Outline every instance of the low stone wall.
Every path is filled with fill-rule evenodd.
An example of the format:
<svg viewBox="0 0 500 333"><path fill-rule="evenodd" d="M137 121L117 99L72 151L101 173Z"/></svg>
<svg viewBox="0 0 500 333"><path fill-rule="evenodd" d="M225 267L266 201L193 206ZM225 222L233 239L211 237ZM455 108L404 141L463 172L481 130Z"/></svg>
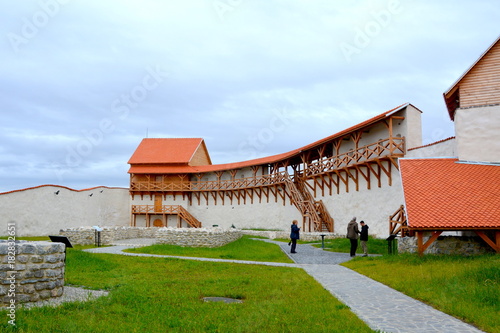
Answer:
<svg viewBox="0 0 500 333"><path fill-rule="evenodd" d="M100 233L101 241L101 245L110 245L113 241L118 240L136 238L156 238L155 234L158 228L136 227L101 227L102 231ZM68 237L72 245L93 245L96 241L96 230L90 227L82 227L60 230L59 235Z"/></svg>
<svg viewBox="0 0 500 333"><path fill-rule="evenodd" d="M160 244L170 244L188 247L209 247L209 248L222 246L241 238L242 234L240 230L236 229L228 229L226 230L218 228L209 229L201 228L159 228L157 231L155 236Z"/></svg>
<svg viewBox="0 0 500 333"><path fill-rule="evenodd" d="M290 231L267 231L245 230L241 230L243 234L256 236L265 237L272 239L290 239ZM321 233L323 232L300 232L300 240L307 241L321 241L322 238L321 235L325 235L324 240L330 239L342 238L346 236L344 234L343 236L336 234L327 232Z"/></svg>
<svg viewBox="0 0 500 333"><path fill-rule="evenodd" d="M158 243L195 247L218 247L239 239L242 235L241 230L237 229L205 228L174 228L170 227L166 228L150 227L102 227L101 236L101 245L109 245L118 240L137 238L151 238L156 239ZM61 230L60 235L68 237L72 244L79 245L90 245L95 244L95 229L88 227L76 228Z"/></svg>
<svg viewBox="0 0 500 333"><path fill-rule="evenodd" d="M12 304L16 305L22 303L35 302L61 296L63 295L65 266L65 245L62 243L56 243L41 241L34 242L22 241L0 241L0 258L1 262L0 267L0 306L13 308Z"/></svg>
<svg viewBox="0 0 500 333"><path fill-rule="evenodd" d="M487 245L480 237L464 236L441 236L424 251L424 254L435 254L458 255L476 255L490 253L494 252L492 248ZM417 237L404 237L402 238L398 238L398 253L418 253ZM424 243L428 240L430 236L424 236Z"/></svg>

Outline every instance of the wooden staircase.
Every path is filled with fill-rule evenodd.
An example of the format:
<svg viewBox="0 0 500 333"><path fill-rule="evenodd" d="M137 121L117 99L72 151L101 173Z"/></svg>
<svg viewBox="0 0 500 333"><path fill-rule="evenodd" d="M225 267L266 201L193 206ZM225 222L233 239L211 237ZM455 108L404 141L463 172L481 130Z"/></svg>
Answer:
<svg viewBox="0 0 500 333"><path fill-rule="evenodd" d="M316 201L314 198L306 188L304 182L297 177L296 176L294 182L288 174L285 180L286 188L291 198L292 202L298 209L302 215L305 221L310 221L312 224L312 231L319 232L333 232L333 219L328 212L322 200Z"/></svg>
<svg viewBox="0 0 500 333"><path fill-rule="evenodd" d="M200 221L198 220L192 215L182 206L179 205L178 208L178 213L179 217L186 221L190 226L196 228L200 228L202 225Z"/></svg>
<svg viewBox="0 0 500 333"><path fill-rule="evenodd" d="M201 222L188 212L183 206L179 205L132 205L132 213L131 226L136 226L136 217L139 215L146 215L146 225L147 227L151 226L151 222L150 218L154 215L162 215L163 225L166 225L168 215L177 215L181 219L185 221L189 226L194 228L198 228L202 227ZM177 226L180 227L180 219Z"/></svg>

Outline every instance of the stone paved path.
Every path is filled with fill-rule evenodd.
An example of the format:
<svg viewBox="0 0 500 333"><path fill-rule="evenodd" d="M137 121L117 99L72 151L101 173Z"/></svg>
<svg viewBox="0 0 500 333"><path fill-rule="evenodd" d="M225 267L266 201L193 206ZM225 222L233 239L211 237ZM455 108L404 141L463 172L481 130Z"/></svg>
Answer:
<svg viewBox="0 0 500 333"><path fill-rule="evenodd" d="M482 332L474 327L384 285L337 264L350 260L349 254L328 252L309 245L298 244L296 254L290 254L287 243L258 239L277 244L296 264L276 263L266 263L250 261L155 255L124 253L122 249L139 246L144 246L143 240L131 240L117 241L116 246L91 249L85 251L96 253L113 253L125 255L167 257L195 260L229 262L247 264L255 264L275 266L297 267L303 269L320 283L334 296L349 307L353 312L373 329L383 332L420 333L462 333Z"/></svg>

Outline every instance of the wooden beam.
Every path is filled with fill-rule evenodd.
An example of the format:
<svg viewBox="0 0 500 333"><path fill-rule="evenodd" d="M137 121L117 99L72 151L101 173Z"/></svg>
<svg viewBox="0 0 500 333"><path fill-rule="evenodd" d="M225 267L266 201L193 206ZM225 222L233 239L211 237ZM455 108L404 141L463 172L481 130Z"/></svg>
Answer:
<svg viewBox="0 0 500 333"><path fill-rule="evenodd" d="M355 166L358 171L363 177L366 180L367 184L367 189L371 189L370 174L370 170L365 164L366 170L366 174L362 171L361 166L362 165L357 165Z"/></svg>
<svg viewBox="0 0 500 333"><path fill-rule="evenodd" d="M500 230L496 230L495 233L495 239L493 242L483 231L475 230L476 234L479 236L490 246L498 253L500 253Z"/></svg>
<svg viewBox="0 0 500 333"><path fill-rule="evenodd" d="M349 184L348 182L349 178L346 174L346 178L344 179L341 175L341 171L337 170L334 170L337 175L341 181L345 184L346 187L346 191L348 194L349 190Z"/></svg>
<svg viewBox="0 0 500 333"><path fill-rule="evenodd" d="M418 254L422 256L425 250L440 236L443 231L433 231L431 236L424 244L423 241L423 233L422 231L418 231L416 232L417 236L418 250Z"/></svg>
<svg viewBox="0 0 500 333"><path fill-rule="evenodd" d="M349 168L345 168L344 171L345 171L347 176L352 179L356 186L356 191L359 191L359 184L358 180L359 176L357 170L358 169L354 169L355 173L355 175L352 174Z"/></svg>

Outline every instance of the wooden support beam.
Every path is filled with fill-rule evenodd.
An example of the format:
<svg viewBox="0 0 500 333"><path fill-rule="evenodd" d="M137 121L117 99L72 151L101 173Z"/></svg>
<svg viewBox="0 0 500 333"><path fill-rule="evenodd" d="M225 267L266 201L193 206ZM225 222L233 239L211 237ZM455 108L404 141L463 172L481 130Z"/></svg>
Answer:
<svg viewBox="0 0 500 333"><path fill-rule="evenodd" d="M334 170L334 171L337 175L340 180L345 184L347 194L349 191L349 184L348 180L349 180L348 176L346 174L345 180L343 176L342 178L341 172L340 170Z"/></svg>
<svg viewBox="0 0 500 333"><path fill-rule="evenodd" d="M490 246L498 253L500 253L500 230L496 230L495 233L495 238L496 239L492 240L483 232L485 231L476 230L476 234L479 236Z"/></svg>
<svg viewBox="0 0 500 333"><path fill-rule="evenodd" d="M209 202L209 196L208 192L201 192L201 193L205 199L208 206Z"/></svg>
<svg viewBox="0 0 500 333"><path fill-rule="evenodd" d="M357 165L355 166L358 171L363 177L365 180L367 184L367 189L371 189L370 172L370 170L366 165ZM363 166L366 168L366 173L360 168Z"/></svg>
<svg viewBox="0 0 500 333"><path fill-rule="evenodd" d="M389 163L388 162L387 169L384 166L382 162L382 160L376 160L376 162L379 166L381 170L385 173L388 178L388 182L389 186L392 186L392 182L391 165L393 164Z"/></svg>
<svg viewBox="0 0 500 333"><path fill-rule="evenodd" d="M356 191L359 191L359 184L358 179L359 175L358 174L357 169L353 169L355 170L349 168L345 168L344 171L345 171L347 176L352 179L356 186ZM350 170L355 171L354 174L350 172L352 171Z"/></svg>
<svg viewBox="0 0 500 333"><path fill-rule="evenodd" d="M419 231L416 232L418 247L418 251L419 255L423 255L424 251L440 236L443 231L433 231L431 236L424 244L423 241L423 233L425 232Z"/></svg>

